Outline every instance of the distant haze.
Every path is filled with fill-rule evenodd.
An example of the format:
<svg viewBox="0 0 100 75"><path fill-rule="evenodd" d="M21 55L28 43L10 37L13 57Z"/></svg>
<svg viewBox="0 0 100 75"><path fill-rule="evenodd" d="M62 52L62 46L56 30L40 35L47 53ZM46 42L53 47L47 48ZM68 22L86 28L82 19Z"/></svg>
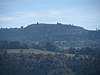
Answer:
<svg viewBox="0 0 100 75"><path fill-rule="evenodd" d="M56 24L56 22L60 22L64 24L72 24L78 26L84 27L86 29L93 30L91 29L95 30L96 28L100 29L100 0L0 0L0 29L1 27L3 28L7 28L5 27L9 28L12 27L12 28L16 27L27 26L28 24L32 24L37 22L44 23L51 23L49 24L53 23Z"/></svg>

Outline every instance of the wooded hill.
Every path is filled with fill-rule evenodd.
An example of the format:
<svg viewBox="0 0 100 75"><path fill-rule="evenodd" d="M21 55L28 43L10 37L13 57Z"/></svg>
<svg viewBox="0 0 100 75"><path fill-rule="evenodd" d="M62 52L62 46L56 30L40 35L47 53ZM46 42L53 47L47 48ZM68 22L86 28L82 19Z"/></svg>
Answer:
<svg viewBox="0 0 100 75"><path fill-rule="evenodd" d="M20 28L9 28L11 29L5 28L1 28L0 31L0 40L16 41L18 41L28 43L34 43L42 45L47 42L50 42L55 44L56 45L66 47L100 47L100 30L94 30L96 31L88 30L87 30L81 27L72 25L70 24L63 24L59 23L55 24L50 24L36 23L38 24L33 24L26 26L28 27L23 27L23 26Z"/></svg>

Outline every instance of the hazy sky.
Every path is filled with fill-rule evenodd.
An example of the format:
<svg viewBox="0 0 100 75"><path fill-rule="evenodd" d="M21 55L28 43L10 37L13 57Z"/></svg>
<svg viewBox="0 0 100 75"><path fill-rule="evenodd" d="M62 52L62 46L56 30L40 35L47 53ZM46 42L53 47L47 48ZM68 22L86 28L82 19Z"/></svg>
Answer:
<svg viewBox="0 0 100 75"><path fill-rule="evenodd" d="M100 30L100 0L0 0L0 28L3 27L17 27L24 26L24 27L28 25L28 24L37 23L35 22L48 23L54 23L59 22L68 24L72 24L77 25L83 27L87 29L94 29L99 28Z"/></svg>

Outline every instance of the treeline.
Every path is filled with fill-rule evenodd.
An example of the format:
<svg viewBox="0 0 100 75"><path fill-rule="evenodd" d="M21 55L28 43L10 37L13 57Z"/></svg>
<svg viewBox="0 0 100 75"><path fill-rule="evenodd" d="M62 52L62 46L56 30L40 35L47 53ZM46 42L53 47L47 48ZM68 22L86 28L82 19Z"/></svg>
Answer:
<svg viewBox="0 0 100 75"><path fill-rule="evenodd" d="M73 47L70 47L70 48L64 51L63 52L63 53L74 54L87 55L97 55L95 54L100 53L100 48L89 48L91 47L78 48L77 49Z"/></svg>
<svg viewBox="0 0 100 75"><path fill-rule="evenodd" d="M35 53L27 54L22 53L18 54L9 54L8 55L7 50L0 50L0 75L9 75L7 74L12 75L100 75L100 51L94 55L86 54L88 55L81 54L83 55L78 54L74 54L76 55L72 57L68 56L66 56L66 55L62 53L63 54L57 54L57 53L54 55L49 54L45 55L41 54L33 54Z"/></svg>
<svg viewBox="0 0 100 75"><path fill-rule="evenodd" d="M44 50L53 51L54 52L59 51L59 48L53 44L52 44L48 42L46 43L42 46L38 44L33 43L27 44L29 43L22 43L18 41L9 41L3 40L5 41L0 41L0 49L37 49Z"/></svg>
<svg viewBox="0 0 100 75"><path fill-rule="evenodd" d="M32 48L37 49L41 49L41 47L33 43L29 44L25 43L22 43L18 41L11 41L3 40L5 41L0 41L0 49L27 49Z"/></svg>
<svg viewBox="0 0 100 75"><path fill-rule="evenodd" d="M91 54L89 55L96 55L100 50L100 48L93 48L87 47L81 48L69 47L68 49L64 49L60 48L54 44L49 42L48 42L41 46L41 45L33 43L29 44L25 43L22 43L18 41L9 41L3 40L5 41L0 41L0 49L31 49L29 48L34 49L46 50L49 51L62 53L75 54L79 54L83 55L83 54L87 55Z"/></svg>

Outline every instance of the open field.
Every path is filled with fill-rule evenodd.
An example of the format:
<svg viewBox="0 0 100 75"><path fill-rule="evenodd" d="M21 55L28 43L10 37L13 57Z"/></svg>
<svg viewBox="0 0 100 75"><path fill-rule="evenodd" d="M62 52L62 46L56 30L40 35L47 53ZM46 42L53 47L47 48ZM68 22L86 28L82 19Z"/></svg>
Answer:
<svg viewBox="0 0 100 75"><path fill-rule="evenodd" d="M34 49L7 49L7 52L11 54L18 53L22 53L20 52L27 54L31 53L38 54L50 54L54 55L56 53L61 54L58 52L54 52L42 50ZM65 54L68 56L74 56L74 54Z"/></svg>

